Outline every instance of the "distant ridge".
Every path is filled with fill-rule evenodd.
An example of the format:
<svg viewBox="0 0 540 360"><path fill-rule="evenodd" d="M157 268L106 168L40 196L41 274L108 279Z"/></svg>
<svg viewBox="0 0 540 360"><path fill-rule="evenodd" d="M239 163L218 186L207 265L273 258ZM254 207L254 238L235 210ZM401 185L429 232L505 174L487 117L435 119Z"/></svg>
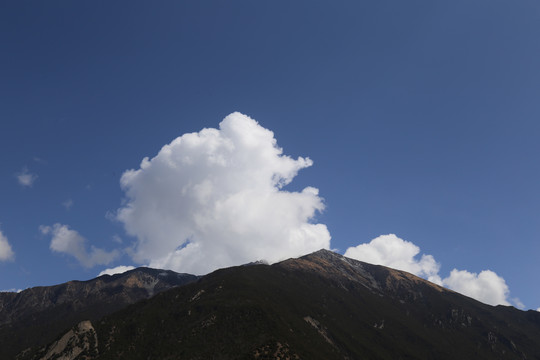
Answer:
<svg viewBox="0 0 540 360"><path fill-rule="evenodd" d="M22 354L19 359L53 359L46 354L72 359L69 355L78 352L78 359L367 359L540 359L540 313L533 311L526 312L504 306L493 307L441 287L406 272L353 260L327 250L322 250L296 259L290 259L273 265L241 266L218 270L189 284L166 291L107 316L96 322L80 324L69 332L59 333L55 342L46 347ZM61 339L72 339L73 346L60 347Z"/></svg>
<svg viewBox="0 0 540 360"><path fill-rule="evenodd" d="M142 267L121 274L105 275L86 281L71 281L63 284L30 288L18 293L0 293L0 359L13 359L17 353L29 347L43 345L52 341L57 334L68 329L83 320L96 320L128 305L147 298L165 290L197 280L197 276L186 274L180 274L170 271L147 268Z"/></svg>

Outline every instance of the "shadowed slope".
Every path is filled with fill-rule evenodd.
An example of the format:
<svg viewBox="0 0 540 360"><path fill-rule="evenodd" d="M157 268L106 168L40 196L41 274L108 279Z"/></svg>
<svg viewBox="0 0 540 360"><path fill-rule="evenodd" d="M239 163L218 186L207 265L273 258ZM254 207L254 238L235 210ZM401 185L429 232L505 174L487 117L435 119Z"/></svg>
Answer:
<svg viewBox="0 0 540 360"><path fill-rule="evenodd" d="M259 265L230 268L216 271L191 284L159 294L153 298L133 305L94 324L98 340L98 355L84 354L94 359L386 359L540 359L540 314L533 311L525 312L509 307L492 307L438 286L405 272L359 262L328 251L323 250L297 259L291 259L271 266Z"/></svg>
<svg viewBox="0 0 540 360"><path fill-rule="evenodd" d="M74 281L54 286L30 288L19 293L0 293L0 359L11 359L18 353L28 347L47 344L55 338L57 334L68 329L83 320L94 320L118 310L137 301L148 298L164 290L191 282L197 279L195 275L179 274L169 271L144 268L140 268L121 274L117 274L112 276L106 275L87 281Z"/></svg>

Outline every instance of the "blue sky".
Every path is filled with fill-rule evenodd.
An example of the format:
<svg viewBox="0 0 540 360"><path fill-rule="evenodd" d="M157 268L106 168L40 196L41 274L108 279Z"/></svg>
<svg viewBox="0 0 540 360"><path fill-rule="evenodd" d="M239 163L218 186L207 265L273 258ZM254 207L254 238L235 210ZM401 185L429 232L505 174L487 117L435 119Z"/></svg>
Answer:
<svg viewBox="0 0 540 360"><path fill-rule="evenodd" d="M139 168L142 158L154 158L163 146L184 134L214 127L236 110L256 120L261 128L271 130L285 156L311 158L313 166L298 166L298 175L280 190L293 194L309 186L317 188L325 208L306 221L325 225L331 237L330 247L341 252L389 233L420 248L415 260L430 254L439 265L439 277L446 278L454 268L478 274L488 269L504 279L510 291L507 302L535 309L540 306L540 291L537 286L540 222L540 141L540 71L540 5L535 1L324 1L141 2L3 2L0 6L0 152L3 161L0 176L0 230L13 255L0 262L0 289L19 289L93 277L107 267L148 264L153 259L135 256L144 249L116 213L131 201L119 181L126 170ZM78 247L53 251L54 224L65 225ZM112 255L108 264L81 263L81 258L92 255L92 246Z"/></svg>

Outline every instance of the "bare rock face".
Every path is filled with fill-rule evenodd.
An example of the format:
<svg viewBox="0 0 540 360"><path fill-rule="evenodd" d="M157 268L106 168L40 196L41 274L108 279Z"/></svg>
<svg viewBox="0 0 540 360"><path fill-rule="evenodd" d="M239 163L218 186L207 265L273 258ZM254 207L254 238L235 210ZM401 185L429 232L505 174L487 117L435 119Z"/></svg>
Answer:
<svg viewBox="0 0 540 360"><path fill-rule="evenodd" d="M0 359L12 359L17 354L30 347L41 346L49 343L60 333L84 320L96 320L105 315L112 313L138 301L149 298L162 291L197 280L197 276L169 271L146 268L139 268L121 274L111 275L104 275L88 281L71 281L60 285L30 288L19 293L0 293Z"/></svg>
<svg viewBox="0 0 540 360"><path fill-rule="evenodd" d="M90 321L83 321L63 335L61 338L42 350L43 355L38 359L43 360L73 360L77 359L84 360L89 359L98 354L98 340L95 330Z"/></svg>

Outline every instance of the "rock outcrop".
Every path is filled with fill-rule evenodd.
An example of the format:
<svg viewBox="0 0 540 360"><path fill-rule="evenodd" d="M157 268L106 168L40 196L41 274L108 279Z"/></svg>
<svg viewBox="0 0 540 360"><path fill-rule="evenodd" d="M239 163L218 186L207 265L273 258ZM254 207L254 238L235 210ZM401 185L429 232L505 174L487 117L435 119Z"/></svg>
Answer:
<svg viewBox="0 0 540 360"><path fill-rule="evenodd" d="M77 359L82 360L90 359L98 355L98 341L96 333L90 321L81 321L78 325L71 329L58 340L54 342L49 346L45 348L41 351L44 356L40 356L40 360L73 360Z"/></svg>

